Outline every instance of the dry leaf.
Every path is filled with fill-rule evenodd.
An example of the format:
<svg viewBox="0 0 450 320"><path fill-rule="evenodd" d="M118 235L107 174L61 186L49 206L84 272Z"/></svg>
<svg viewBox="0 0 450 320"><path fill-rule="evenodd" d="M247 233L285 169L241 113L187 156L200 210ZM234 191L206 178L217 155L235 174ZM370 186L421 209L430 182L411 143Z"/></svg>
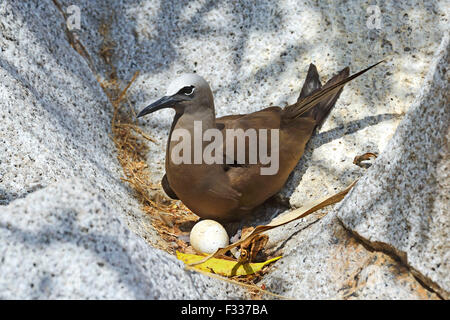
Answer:
<svg viewBox="0 0 450 320"><path fill-rule="evenodd" d="M249 242L245 242L240 245L240 250L239 263L245 263L254 261L258 254L260 252L263 250L269 239L268 235L258 235ZM252 233L254 229L253 227L249 227L242 230L241 239L245 239L248 235Z"/></svg>
<svg viewBox="0 0 450 320"><path fill-rule="evenodd" d="M377 158L377 154L369 152L359 156L357 156L354 158L353 163L354 164L361 167L367 167L367 165L363 165L361 162L363 161L370 160L370 158Z"/></svg>

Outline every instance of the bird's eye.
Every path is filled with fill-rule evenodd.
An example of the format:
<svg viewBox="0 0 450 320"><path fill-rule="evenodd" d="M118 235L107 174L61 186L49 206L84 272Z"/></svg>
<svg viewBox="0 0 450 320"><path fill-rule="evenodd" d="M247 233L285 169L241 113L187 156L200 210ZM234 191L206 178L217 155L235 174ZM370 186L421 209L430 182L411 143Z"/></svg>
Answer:
<svg viewBox="0 0 450 320"><path fill-rule="evenodd" d="M193 86L185 86L187 87L183 87L177 94L180 94L188 96L192 95L194 93L195 87Z"/></svg>

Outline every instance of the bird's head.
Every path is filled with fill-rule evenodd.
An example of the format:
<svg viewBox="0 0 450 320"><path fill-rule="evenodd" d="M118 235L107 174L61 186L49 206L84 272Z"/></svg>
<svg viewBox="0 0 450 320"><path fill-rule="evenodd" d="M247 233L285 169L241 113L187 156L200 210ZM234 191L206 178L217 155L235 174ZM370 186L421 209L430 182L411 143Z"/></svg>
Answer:
<svg viewBox="0 0 450 320"><path fill-rule="evenodd" d="M141 117L143 116L165 108L173 108L178 112L182 113L191 111L194 112L200 109L204 108L208 109L212 108L214 111L214 105L212 92L209 85L204 78L195 74L183 74L174 80L169 86L165 96L146 107L139 113L137 117Z"/></svg>

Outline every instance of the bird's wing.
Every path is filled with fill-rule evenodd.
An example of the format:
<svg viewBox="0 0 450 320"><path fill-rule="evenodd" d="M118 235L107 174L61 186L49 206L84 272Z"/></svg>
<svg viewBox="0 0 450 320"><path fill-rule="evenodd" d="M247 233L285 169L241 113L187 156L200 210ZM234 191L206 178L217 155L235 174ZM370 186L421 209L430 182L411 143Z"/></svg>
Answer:
<svg viewBox="0 0 450 320"><path fill-rule="evenodd" d="M230 115L221 117L216 119L216 128L222 131L223 130L224 130L226 125L232 121L244 117L245 115L240 114L238 115Z"/></svg>
<svg viewBox="0 0 450 320"><path fill-rule="evenodd" d="M220 181L220 179L215 179L213 182L211 179L211 183L207 191L207 192L213 194L215 198L220 198L236 202L236 206L241 196L241 193L235 190L229 183L224 181Z"/></svg>
<svg viewBox="0 0 450 320"><path fill-rule="evenodd" d="M259 129L280 129L281 123L281 115L282 109L278 107L270 107L259 111L244 115L235 115L227 116L216 119L216 125L219 130L221 130L224 138L224 145L226 140L227 130L238 129L242 129L244 136L248 129L252 129L256 131L257 137L259 137ZM230 164L231 161L227 160L226 148L224 146L224 169L228 170L233 167L249 166L236 163L236 161ZM249 153L248 142L246 142L245 160L249 158ZM235 140L235 148L234 159L237 159L237 137ZM268 152L270 152L271 143L269 141L268 146ZM270 134L268 134L268 139L270 139ZM235 132L239 134L236 130Z"/></svg>
<svg viewBox="0 0 450 320"><path fill-rule="evenodd" d="M241 115L230 115L215 119L219 129L223 126L223 129L241 129L246 130L251 128L258 129L265 129L280 128L280 119L281 107L269 107L252 113Z"/></svg>

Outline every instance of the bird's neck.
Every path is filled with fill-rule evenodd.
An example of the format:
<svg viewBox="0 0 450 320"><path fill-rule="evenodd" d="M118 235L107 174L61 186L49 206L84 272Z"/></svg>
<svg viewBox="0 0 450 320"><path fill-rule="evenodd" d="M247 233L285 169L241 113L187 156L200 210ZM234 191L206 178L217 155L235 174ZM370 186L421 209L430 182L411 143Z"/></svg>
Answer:
<svg viewBox="0 0 450 320"><path fill-rule="evenodd" d="M202 134L207 130L216 127L215 116L214 109L204 109L200 110L193 110L180 114L176 114L174 120L172 127L172 131L178 129L183 129L188 130L192 135L196 131L200 130Z"/></svg>
<svg viewBox="0 0 450 320"><path fill-rule="evenodd" d="M195 109L188 112L177 112L174 117L167 145L166 161L170 157L172 150L180 141L180 135L183 135L183 141L190 140L190 144L192 157L194 157L194 148L201 148L201 152L207 146L207 142L203 141L204 132L209 129L216 128L215 116L214 109L195 110ZM185 136L187 132L189 138Z"/></svg>

